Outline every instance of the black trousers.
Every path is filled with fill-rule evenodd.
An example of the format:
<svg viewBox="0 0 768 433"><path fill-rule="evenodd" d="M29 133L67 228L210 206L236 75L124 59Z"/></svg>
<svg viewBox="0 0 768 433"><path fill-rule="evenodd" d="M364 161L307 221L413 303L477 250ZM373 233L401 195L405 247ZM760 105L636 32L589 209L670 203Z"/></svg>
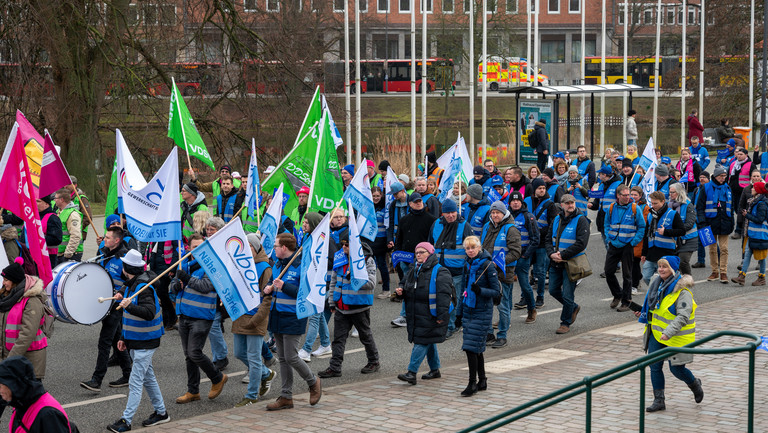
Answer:
<svg viewBox="0 0 768 433"><path fill-rule="evenodd" d="M361 312L350 314L342 314L337 309L334 315L334 333L332 345L332 357L329 363L329 367L335 371L341 371L346 343L349 334L353 326L357 329L360 341L364 346L367 355L368 363L379 363L379 354L372 333L370 326L370 309Z"/></svg>
<svg viewBox="0 0 768 433"><path fill-rule="evenodd" d="M621 300L622 305L628 305L631 301L632 273L634 258L634 247L629 244L621 248L617 248L609 243L608 247L604 270L609 288L613 296ZM622 278L623 282L620 287L616 273L616 267L621 262L622 270Z"/></svg>
<svg viewBox="0 0 768 433"><path fill-rule="evenodd" d="M187 387L187 391L193 394L198 394L201 377L200 370L202 370L211 381L212 385L218 383L222 380L223 375L214 365L210 358L203 351L204 347L213 322L212 320L208 320L188 317L182 315L179 322L178 331L181 339L182 347L185 357L185 361L188 380Z"/></svg>
<svg viewBox="0 0 768 433"><path fill-rule="evenodd" d="M101 321L101 329L97 346L98 350L96 365L92 378L96 382L101 384L108 370L108 362L110 354L110 349L114 348L114 353L117 358L124 378L129 378L131 371L131 359L128 351L119 351L116 347L121 335L122 310L115 311L113 306L113 310Z"/></svg>
<svg viewBox="0 0 768 433"><path fill-rule="evenodd" d="M166 327L174 325L177 321L177 317L174 304L169 297L169 286L172 279L166 274L153 284L155 289L161 306L162 312L163 323Z"/></svg>
<svg viewBox="0 0 768 433"><path fill-rule="evenodd" d="M538 152L537 155L537 167L539 168L540 172L544 170L546 167L548 160L548 154L543 154L542 152Z"/></svg>
<svg viewBox="0 0 768 433"><path fill-rule="evenodd" d="M641 259L636 257L633 259L632 278L632 287L638 288L640 282L642 278Z"/></svg>

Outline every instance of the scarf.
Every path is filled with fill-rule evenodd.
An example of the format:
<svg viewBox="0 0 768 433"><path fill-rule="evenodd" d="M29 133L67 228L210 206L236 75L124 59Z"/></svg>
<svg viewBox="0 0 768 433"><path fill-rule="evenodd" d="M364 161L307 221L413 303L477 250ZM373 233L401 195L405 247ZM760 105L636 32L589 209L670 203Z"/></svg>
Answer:
<svg viewBox="0 0 768 433"><path fill-rule="evenodd" d="M637 320L641 323L648 324L648 313L652 305L654 310L660 308L660 301L665 297L671 293L681 276L680 272L676 271L674 275L673 275L665 281L658 277L652 281L644 301L640 316Z"/></svg>
<svg viewBox="0 0 768 433"><path fill-rule="evenodd" d="M473 259L469 259L468 266L469 264L469 270L464 293L464 304L471 308L475 308L477 301L477 296L474 292L471 287L477 280L482 271L478 272L480 268L487 260L478 256Z"/></svg>
<svg viewBox="0 0 768 433"><path fill-rule="evenodd" d="M740 161L737 159L735 159L731 167L731 169L729 175L731 176L735 174L733 173L738 173L741 169L743 163L747 163L748 159L743 160L745 161Z"/></svg>
<svg viewBox="0 0 768 433"><path fill-rule="evenodd" d="M5 313L9 312L12 307L16 304L25 292L25 284L20 283L10 290L8 294L0 298L0 312Z"/></svg>

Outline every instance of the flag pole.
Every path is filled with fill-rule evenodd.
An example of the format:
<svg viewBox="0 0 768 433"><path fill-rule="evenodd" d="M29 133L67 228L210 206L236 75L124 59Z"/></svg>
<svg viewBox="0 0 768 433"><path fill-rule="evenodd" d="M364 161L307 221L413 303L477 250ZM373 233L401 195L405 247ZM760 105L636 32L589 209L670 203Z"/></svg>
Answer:
<svg viewBox="0 0 768 433"><path fill-rule="evenodd" d="M190 175L191 179L196 179L194 172L191 165L191 160L189 155L187 141L183 122L181 118L181 111L178 98L179 99L181 96L175 83L175 78L172 76L173 92L176 96L176 106L177 116L179 119L179 125L180 123L187 158Z"/></svg>
<svg viewBox="0 0 768 433"><path fill-rule="evenodd" d="M94 224L93 220L92 220L89 212L85 212L85 214L90 224L90 225L94 232L97 237L101 237L100 236ZM82 200L77 188L74 184L70 184L74 189L74 191L77 197L79 202L82 202Z"/></svg>

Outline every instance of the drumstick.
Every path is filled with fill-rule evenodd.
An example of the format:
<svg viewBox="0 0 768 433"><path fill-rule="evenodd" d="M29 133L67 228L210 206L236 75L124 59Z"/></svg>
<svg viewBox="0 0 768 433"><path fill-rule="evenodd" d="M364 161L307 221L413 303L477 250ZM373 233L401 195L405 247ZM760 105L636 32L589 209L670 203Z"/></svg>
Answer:
<svg viewBox="0 0 768 433"><path fill-rule="evenodd" d="M109 300L114 300L119 298L116 297L110 297L106 298L102 297L100 297L97 299L99 303L102 303Z"/></svg>
<svg viewBox="0 0 768 433"><path fill-rule="evenodd" d="M190 251L178 260L178 261L171 265L164 271L158 275L152 280L135 293L129 297L124 299L131 301L136 297L143 291L148 287L149 287L155 282L175 268L180 265L182 261L192 255L192 251ZM119 310L122 306L118 305L117 310Z"/></svg>

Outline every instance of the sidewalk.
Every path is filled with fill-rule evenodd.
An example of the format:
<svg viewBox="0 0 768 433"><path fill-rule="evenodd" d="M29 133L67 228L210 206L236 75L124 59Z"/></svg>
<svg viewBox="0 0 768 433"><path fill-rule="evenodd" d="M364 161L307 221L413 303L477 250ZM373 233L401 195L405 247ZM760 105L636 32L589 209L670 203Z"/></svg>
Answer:
<svg viewBox="0 0 768 433"><path fill-rule="evenodd" d="M556 344L524 353L486 351L488 390L464 399L459 394L466 386L468 375L465 364L443 365L441 379L420 382L414 387L389 376L352 384L333 386L332 379L327 380L322 399L316 407L309 406L307 393L294 396L295 409L267 413L265 403L172 422L146 431L206 433L211 432L283 431L290 432L332 431L391 432L431 432L456 431L579 380L642 356L642 325L634 323L565 338ZM702 404L696 405L691 392L684 383L674 378L665 364L667 410L646 415L646 431L673 428L678 432L729 432L746 431L748 356L744 354L698 356L689 366L695 375L702 380L705 396ZM721 330L738 330L763 336L768 315L768 290L700 305L697 311L697 336L701 338ZM634 374L593 390L592 432L637 431L639 403L639 374ZM585 399L583 395L508 425L500 431L531 432L584 432ZM768 415L766 411L768 378L764 373L768 364L768 353L758 349L756 360L755 384L756 432L768 423ZM740 346L746 342L742 339L722 339L715 342L717 347ZM650 404L652 397L650 374L647 370L646 405ZM428 369L425 362L418 378Z"/></svg>

